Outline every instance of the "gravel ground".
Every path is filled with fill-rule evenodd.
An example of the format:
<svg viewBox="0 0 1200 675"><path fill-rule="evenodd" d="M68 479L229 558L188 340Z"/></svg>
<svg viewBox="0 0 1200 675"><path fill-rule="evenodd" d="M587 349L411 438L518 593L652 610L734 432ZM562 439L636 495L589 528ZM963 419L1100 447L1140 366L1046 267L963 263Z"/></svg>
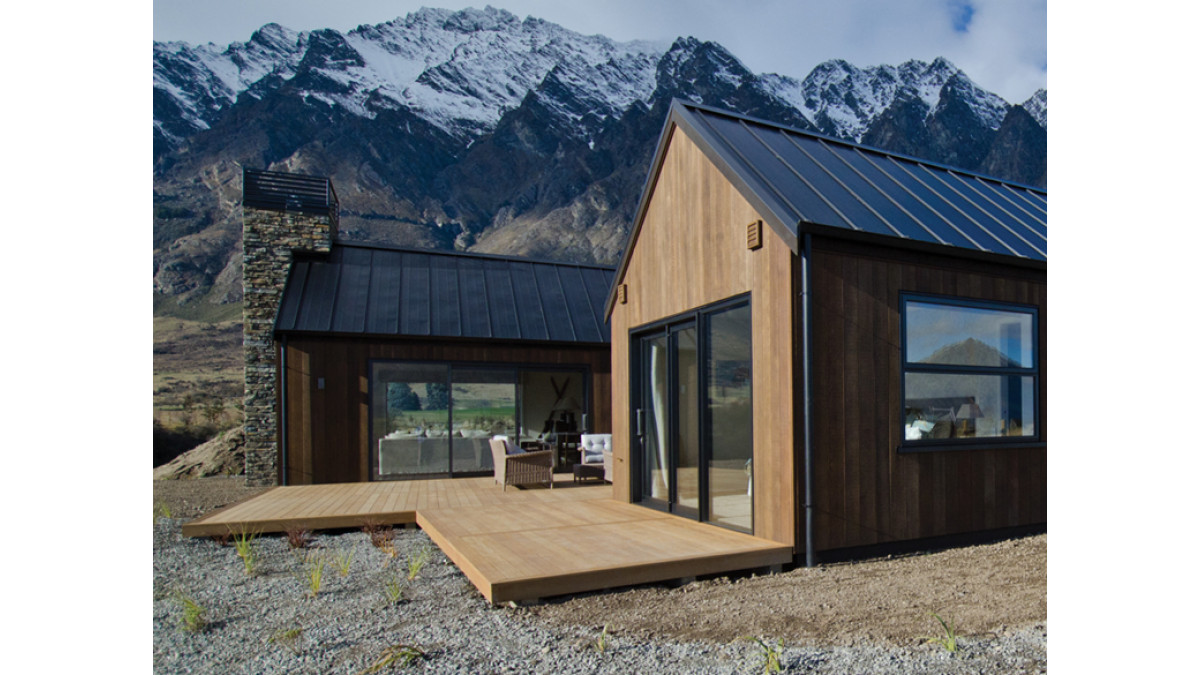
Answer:
<svg viewBox="0 0 1200 675"><path fill-rule="evenodd" d="M169 504L176 519L158 518L154 528L153 660L156 673L364 673L391 644L415 645L426 653L405 671L448 673L762 673L763 649L739 636L754 635L783 640L782 663L788 673L1038 673L1046 670L1045 587L1045 535L912 557L834 566L762 577L714 578L678 587L652 585L558 599L526 607L491 607L420 529L395 530L395 557L373 547L361 531L316 534L306 552L293 551L284 536L264 536L253 543L259 558L256 575L248 576L234 546L179 536L183 518L254 492L238 485L235 478L155 484L155 504ZM962 634L956 655L923 640L938 629L928 610L954 618ZM330 560L348 553L353 556L346 577L330 561L315 598L303 573L305 556ZM431 559L394 603L385 598L386 582L404 576L407 560L427 549ZM207 625L197 633L181 629L181 592L205 609ZM1003 574L1012 567L1033 568L1025 573ZM595 647L602 635L607 639L603 651Z"/></svg>

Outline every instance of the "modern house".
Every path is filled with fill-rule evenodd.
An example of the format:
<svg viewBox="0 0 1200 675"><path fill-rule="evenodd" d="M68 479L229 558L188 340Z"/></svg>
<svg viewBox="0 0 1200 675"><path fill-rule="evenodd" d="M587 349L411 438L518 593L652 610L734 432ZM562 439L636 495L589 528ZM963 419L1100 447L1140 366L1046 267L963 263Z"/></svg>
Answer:
<svg viewBox="0 0 1200 675"><path fill-rule="evenodd" d="M980 533L996 534L1044 528L1047 511L1046 297L1047 203L1046 192L679 101L670 110L605 311L612 330L612 424L614 455L614 497L792 546L798 559L853 554L878 546Z"/></svg>
<svg viewBox="0 0 1200 675"><path fill-rule="evenodd" d="M605 267L346 243L337 241L337 198L328 179L248 170L244 172L244 226L247 483L290 485L491 474L493 466L488 441L496 433L527 441L552 432L609 431L611 390L609 333L602 310L615 270Z"/></svg>

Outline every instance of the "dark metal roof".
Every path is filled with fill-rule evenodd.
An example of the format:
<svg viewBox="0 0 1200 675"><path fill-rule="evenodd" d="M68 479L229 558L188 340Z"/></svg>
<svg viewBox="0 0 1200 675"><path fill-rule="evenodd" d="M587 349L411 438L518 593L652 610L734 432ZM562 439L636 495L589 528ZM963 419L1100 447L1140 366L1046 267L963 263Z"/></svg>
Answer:
<svg viewBox="0 0 1200 675"><path fill-rule="evenodd" d="M674 100L645 187L632 233L617 272L622 278L630 253L636 241L672 129L681 128L756 209L780 237L798 254L801 235L807 232L896 239L912 245L957 248L963 255L1001 256L1028 264L1044 265L1047 258L1047 193L1042 189L1004 181L910 157L858 145L695 104Z"/></svg>
<svg viewBox="0 0 1200 675"><path fill-rule="evenodd" d="M604 316L604 302L615 273L614 268L479 255L341 244L335 244L327 257L301 257L293 262L275 325L275 331L400 336L482 338L604 344L611 338Z"/></svg>
<svg viewBox="0 0 1200 675"><path fill-rule="evenodd" d="M330 179L323 177L255 170L243 168L243 206L267 210L337 216L338 201Z"/></svg>

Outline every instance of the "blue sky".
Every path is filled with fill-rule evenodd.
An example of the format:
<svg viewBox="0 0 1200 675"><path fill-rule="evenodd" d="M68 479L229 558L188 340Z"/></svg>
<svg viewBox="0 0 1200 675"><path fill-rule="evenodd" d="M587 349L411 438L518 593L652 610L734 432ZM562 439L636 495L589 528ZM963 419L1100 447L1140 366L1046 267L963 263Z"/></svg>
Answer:
<svg viewBox="0 0 1200 675"><path fill-rule="evenodd" d="M980 85L1017 104L1046 84L1047 4L1045 0L749 0L734 3L727 0L594 0L590 2L555 0L495 0L489 3L518 15L541 18L585 34L603 34L618 40L670 40L683 34L721 43L755 72L773 72L802 77L822 61L839 57L861 67L946 56ZM154 0L154 40L226 44L247 39L256 28L273 21L298 31L329 27L344 32L362 24L374 24L400 17L424 5L452 9L490 4L449 0L358 0L341 4L320 0Z"/></svg>

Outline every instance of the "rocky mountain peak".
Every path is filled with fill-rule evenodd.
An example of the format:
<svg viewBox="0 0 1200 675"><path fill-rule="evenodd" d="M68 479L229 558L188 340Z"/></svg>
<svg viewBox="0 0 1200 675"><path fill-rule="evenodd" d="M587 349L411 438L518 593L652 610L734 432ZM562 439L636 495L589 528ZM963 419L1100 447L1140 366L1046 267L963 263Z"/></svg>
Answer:
<svg viewBox="0 0 1200 675"><path fill-rule="evenodd" d="M1030 98L1020 105L1044 128L1047 128L1047 90L1043 88L1034 93Z"/></svg>
<svg viewBox="0 0 1200 675"><path fill-rule="evenodd" d="M154 43L155 219L155 292L183 300L237 302L240 274L237 166L330 175L341 197L343 237L413 246L443 247L611 264L621 254L669 101L676 97L1031 184L1045 184L1045 92L1040 92L1020 107L1008 106L943 58L861 68L841 59L821 63L802 79L776 74L755 74L722 45L683 35L670 43L618 42L601 35L586 36L537 18L520 19L503 9L455 10L424 8L387 22L360 26L344 34L330 29L298 33L277 24L264 25L245 42L225 46Z"/></svg>

